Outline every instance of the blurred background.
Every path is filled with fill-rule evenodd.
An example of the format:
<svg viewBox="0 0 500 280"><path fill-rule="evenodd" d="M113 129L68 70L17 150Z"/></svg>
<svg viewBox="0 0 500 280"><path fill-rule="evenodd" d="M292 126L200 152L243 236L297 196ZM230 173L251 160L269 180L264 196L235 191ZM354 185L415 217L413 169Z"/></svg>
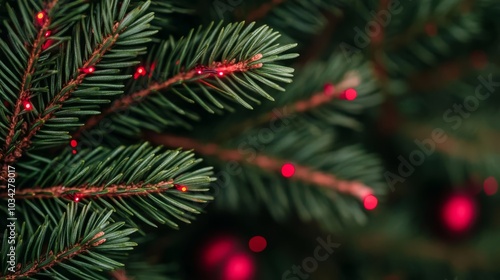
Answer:
<svg viewBox="0 0 500 280"><path fill-rule="evenodd" d="M265 176L258 166L242 164L243 171L214 186L216 200L196 222L176 232L165 228L161 236L147 236L144 241L146 250L143 258L177 279L280 280L380 279L385 280L439 279L457 280L476 279L500 279L499 263L500 257L500 195L498 191L500 126L498 121L500 82L499 68L500 2L491 0L423 0L419 1L359 0L352 1L316 0L208 0L177 4L184 9L182 15L170 17L177 27L168 33L178 38L198 24L208 24L213 21L237 22L242 21L268 25L282 34L278 41L284 43L297 42L298 58L283 62L296 69L293 83L276 96L276 102L268 102L253 111L237 110L236 114L205 118L188 133L196 139L252 152L287 155L293 159L311 151L321 152L323 156L311 159L311 166L331 161L332 173L342 178L363 181L375 190L374 196L362 200L312 191L310 186L300 186L304 191L287 193L279 190L296 187L282 168L282 176ZM249 140L270 125L268 121L259 121L259 116L295 102L319 95L331 96L331 100L306 108L292 107L290 124L268 139L253 145ZM227 163L215 158L206 158L207 163L222 171ZM174 133L189 134L180 129Z"/></svg>

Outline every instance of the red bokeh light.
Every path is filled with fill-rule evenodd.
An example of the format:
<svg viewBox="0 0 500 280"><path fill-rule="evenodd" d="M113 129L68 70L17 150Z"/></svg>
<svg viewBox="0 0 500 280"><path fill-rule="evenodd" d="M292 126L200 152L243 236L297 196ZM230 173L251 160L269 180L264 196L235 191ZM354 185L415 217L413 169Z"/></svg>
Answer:
<svg viewBox="0 0 500 280"><path fill-rule="evenodd" d="M467 231L472 225L475 219L476 215L476 207L475 203L471 197L464 195L454 195L447 199L443 205L441 213L445 227L449 230L458 233Z"/></svg>
<svg viewBox="0 0 500 280"><path fill-rule="evenodd" d="M73 140L70 141L70 146L72 147L76 147L78 143L77 142L77 141L73 139Z"/></svg>
<svg viewBox="0 0 500 280"><path fill-rule="evenodd" d="M222 71L218 73L220 75L218 76L223 76L224 74Z"/></svg>
<svg viewBox="0 0 500 280"><path fill-rule="evenodd" d="M293 176L295 172L295 167L290 163L286 163L282 166L281 171L281 173L284 177L288 178Z"/></svg>
<svg viewBox="0 0 500 280"><path fill-rule="evenodd" d="M253 260L246 254L242 253L238 253L230 257L224 268L223 276L223 280L248 280L253 279L255 269Z"/></svg>
<svg viewBox="0 0 500 280"><path fill-rule="evenodd" d="M90 67L82 69L83 72L86 73L93 73L95 71L95 67L91 66Z"/></svg>
<svg viewBox="0 0 500 280"><path fill-rule="evenodd" d="M72 150L72 154L77 154L77 151L76 150Z"/></svg>
<svg viewBox="0 0 500 280"><path fill-rule="evenodd" d="M39 25L43 25L45 22L47 18L47 15L45 11L39 11L36 15L36 20Z"/></svg>
<svg viewBox="0 0 500 280"><path fill-rule="evenodd" d="M363 201L364 207L367 210L373 210L377 207L378 203L378 200L374 195L370 194L365 197Z"/></svg>
<svg viewBox="0 0 500 280"><path fill-rule="evenodd" d="M249 242L249 246L250 250L257 253L263 251L267 246L267 242L265 238L261 236L255 236L251 238Z"/></svg>
<svg viewBox="0 0 500 280"><path fill-rule="evenodd" d="M333 96L334 92L334 85L330 83L328 83L324 85L324 94L327 96Z"/></svg>
<svg viewBox="0 0 500 280"><path fill-rule="evenodd" d="M490 196L494 195L497 192L498 188L498 184L497 180L493 177L488 177L488 178L484 180L483 187L485 193Z"/></svg>
<svg viewBox="0 0 500 280"><path fill-rule="evenodd" d="M357 97L357 91L355 89L349 88L351 89L347 89L344 94L345 98L346 99L350 101L355 100Z"/></svg>
<svg viewBox="0 0 500 280"><path fill-rule="evenodd" d="M233 238L226 236L222 236L210 241L208 245L202 250L202 257L203 267L211 269L215 266L219 265L236 250L237 246L236 242Z"/></svg>

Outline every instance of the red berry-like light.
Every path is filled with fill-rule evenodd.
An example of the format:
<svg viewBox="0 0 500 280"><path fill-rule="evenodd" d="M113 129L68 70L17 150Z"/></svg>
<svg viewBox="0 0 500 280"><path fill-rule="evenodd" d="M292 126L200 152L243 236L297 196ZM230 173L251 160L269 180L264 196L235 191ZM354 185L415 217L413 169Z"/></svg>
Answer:
<svg viewBox="0 0 500 280"><path fill-rule="evenodd" d="M45 11L40 11L36 14L36 18L35 16L37 22L39 23L37 24L43 25L45 22L47 18L47 15Z"/></svg>
<svg viewBox="0 0 500 280"><path fill-rule="evenodd" d="M138 79L140 76L144 76L146 75L146 71L145 67L141 66L139 67L138 67L134 75L134 79Z"/></svg>
<svg viewBox="0 0 500 280"><path fill-rule="evenodd" d="M72 154L77 154L77 150L72 150Z"/></svg>
<svg viewBox="0 0 500 280"><path fill-rule="evenodd" d="M90 66L86 68L84 68L81 70L85 73L93 73L95 71L95 67L94 66Z"/></svg>
<svg viewBox="0 0 500 280"><path fill-rule="evenodd" d="M219 74L219 76L223 76L225 74L221 71L217 74Z"/></svg>
<svg viewBox="0 0 500 280"><path fill-rule="evenodd" d="M357 91L355 89L349 88L351 89L347 89L344 94L345 98L346 99L350 101L355 100L357 97Z"/></svg>
<svg viewBox="0 0 500 280"><path fill-rule="evenodd" d="M471 197L464 195L455 195L446 200L443 206L441 214L443 219L444 224L448 230L458 233L464 232L468 230L472 225L475 219L476 215L476 207L475 203Z"/></svg>
<svg viewBox="0 0 500 280"><path fill-rule="evenodd" d="M497 180L493 177L489 177L484 181L483 185L484 191L488 196L492 196L493 195L497 192L498 188L498 184Z"/></svg>
<svg viewBox="0 0 500 280"><path fill-rule="evenodd" d="M23 101L22 105L25 110L27 111L31 111L33 108L33 106L30 101Z"/></svg>
<svg viewBox="0 0 500 280"><path fill-rule="evenodd" d="M183 185L179 185L175 184L174 187L178 190L182 192L187 192L188 190L188 188L187 187Z"/></svg>
<svg viewBox="0 0 500 280"><path fill-rule="evenodd" d="M287 178L288 178L293 176L295 172L295 167L290 163L286 163L282 166L281 171L281 175Z"/></svg>
<svg viewBox="0 0 500 280"><path fill-rule="evenodd" d="M378 203L378 199L373 195L371 194L367 196L366 196L363 201L364 206L366 210L373 210L377 207Z"/></svg>
<svg viewBox="0 0 500 280"><path fill-rule="evenodd" d="M73 140L70 141L70 146L74 148L75 147L76 147L78 143L77 142L77 141L73 139Z"/></svg>
<svg viewBox="0 0 500 280"><path fill-rule="evenodd" d="M324 85L324 94L327 96L333 96L334 92L334 85L330 83L328 83Z"/></svg>
<svg viewBox="0 0 500 280"><path fill-rule="evenodd" d="M267 246L267 242L265 238L261 236L255 236L251 238L249 242L249 246L250 250L257 253L263 251Z"/></svg>

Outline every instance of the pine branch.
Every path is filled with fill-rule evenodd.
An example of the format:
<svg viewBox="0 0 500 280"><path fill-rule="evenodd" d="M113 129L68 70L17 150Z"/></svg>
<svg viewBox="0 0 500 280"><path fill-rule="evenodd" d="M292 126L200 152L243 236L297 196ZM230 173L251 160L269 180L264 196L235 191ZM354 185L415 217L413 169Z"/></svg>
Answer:
<svg viewBox="0 0 500 280"><path fill-rule="evenodd" d="M54 205L48 208L57 217L57 205L69 200L85 203L93 202L93 208L103 212L109 209L118 210L116 216L134 226L134 218L153 226L157 223L167 224L178 229L175 219L188 223L193 219L192 214L200 214L201 205L213 199L207 194L209 190L207 186L214 179L210 177L212 172L210 167L192 169L202 161L194 158L193 152L165 151L160 147L153 147L147 143L140 145L110 149L100 147L93 150L80 150L77 156L67 153L50 160L36 156L30 161L18 163L19 177L16 181L20 188L15 195L25 203L24 213L32 219L39 219L32 213L45 213L39 209L40 205ZM8 194L4 191L0 193L0 198L7 199Z"/></svg>
<svg viewBox="0 0 500 280"><path fill-rule="evenodd" d="M3 149L4 153L0 153L0 161L4 160L7 165L14 162L16 158L20 156L20 152L16 149L13 156L8 152L12 142L15 133L18 128L18 124L20 116L22 104L29 97L31 85L31 79L35 69L38 60L42 51L42 46L47 39L45 35L48 30L52 20L48 18L37 33L35 41L33 42L31 52L29 56L27 65L21 81L19 96L15 105L14 112L10 119L10 124ZM46 10L47 14L50 14L53 8L57 3L58 0L51 0L46 3Z"/></svg>
<svg viewBox="0 0 500 280"><path fill-rule="evenodd" d="M157 94L162 90L164 90L176 84L180 84L186 81L198 81L212 88L217 89L217 87L204 80L206 76L199 76L201 70L193 69L187 72L181 72L166 81L160 83L156 82L151 84L145 89L140 90L128 95L122 97L114 101L112 105L100 114L92 117L74 134L74 138L78 138L81 132L92 128L104 118L109 115L126 109L135 104L140 102L151 94ZM221 62L213 62L213 65L209 68L216 73L232 74L238 72L246 72L252 69L262 68L262 63L252 64L254 62L262 58L262 54L258 54L246 61L225 63Z"/></svg>
<svg viewBox="0 0 500 280"><path fill-rule="evenodd" d="M131 85L129 94L117 99L100 115L90 118L82 128L76 132L75 137L92 128L103 118L107 117L118 125L114 128L119 132L132 136L138 135L141 128L159 131L166 126L182 124L177 115L186 116L188 113L163 94L176 95L190 103L199 103L207 112L214 113L218 109L226 108L222 99L238 103L249 109L253 108L245 99L258 103L260 102L249 94L255 94L270 100L274 99L267 93L268 89L284 90L279 83L290 83L293 69L273 64L276 61L294 58L298 55L286 52L297 44L280 45L273 42L279 38L280 34L265 26L254 29L254 23L245 27L244 23L230 24L224 27L221 23L216 26L201 27L193 31L184 39L163 41L153 49L144 65L149 65L148 76L137 80Z"/></svg>
<svg viewBox="0 0 500 280"><path fill-rule="evenodd" d="M258 167L269 172L279 173L283 165L287 160L280 159L262 154L257 154L252 162L248 162L244 155L239 150L225 149L214 143L200 143L190 138L180 137L172 135L158 134L150 132L146 134L146 138L153 143L164 145L168 147L182 147L188 149L193 149L201 155L215 157L223 161L232 161L240 163L247 163ZM337 191L338 192L354 196L362 200L368 195L373 193L372 189L360 182L342 180L333 175L318 171L306 166L294 164L295 169L295 173L292 180L297 180L317 186Z"/></svg>
<svg viewBox="0 0 500 280"><path fill-rule="evenodd" d="M136 244L128 241L128 235L132 234L137 229L121 229L124 223L113 222L110 218L112 211L101 212L100 214L91 211L90 205L80 208L74 202L65 207L66 211L58 221L51 222L46 218L34 233L28 234L24 225L16 237L16 252L19 257L18 262L15 267L15 271L7 270L7 250L11 247L7 244L6 231L2 242L1 270L3 279L15 279L27 277L31 278L36 275L50 275L54 278L65 279L69 276L73 279L101 279L99 272L103 270L112 270L124 265L108 257L117 258L116 254L125 250L131 250Z"/></svg>

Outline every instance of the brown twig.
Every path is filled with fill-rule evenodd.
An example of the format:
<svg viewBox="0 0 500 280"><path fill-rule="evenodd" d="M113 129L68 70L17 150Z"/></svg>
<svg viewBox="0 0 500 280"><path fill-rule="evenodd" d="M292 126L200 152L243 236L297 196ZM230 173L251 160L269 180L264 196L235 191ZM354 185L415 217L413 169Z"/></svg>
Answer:
<svg viewBox="0 0 500 280"><path fill-rule="evenodd" d="M273 172L279 172L286 161L261 154L257 154L253 160L249 160L238 150L225 149L213 143L200 143L193 139L169 135L165 135L149 132L145 134L147 140L153 143L170 147L189 149L193 149L198 153L202 155L216 157L224 161L233 161L241 163L245 163L257 166L262 169ZM339 179L333 175L318 171L302 165L294 164L295 172L291 179L296 180L334 190L346 194L354 196L362 200L368 195L374 193L371 188L358 181L348 181Z"/></svg>
<svg viewBox="0 0 500 280"><path fill-rule="evenodd" d="M104 185L96 186L82 185L73 187L55 186L48 188L24 188L16 191L16 199L25 199L58 198L69 197L78 193L78 197L82 199L89 197L93 198L104 197L123 197L156 193L161 193L172 188L169 186L173 186L174 182L172 179L167 181L163 181L153 184L146 184L140 183L122 185L118 184L113 184L107 187ZM7 191L3 193L0 193L0 198L4 198L8 197Z"/></svg>
<svg viewBox="0 0 500 280"><path fill-rule="evenodd" d="M151 84L146 88L124 96L114 101L111 106L104 110L101 114L90 117L87 121L73 136L74 138L78 138L82 132L93 127L104 118L112 113L127 109L133 104L141 102L143 99L152 94L168 88L175 84L181 83L187 80L195 79L199 82L204 82L204 79L208 76L205 74L199 74L197 69L192 69L186 72L181 72L163 82L156 82ZM237 62L233 61L227 62L214 62L210 69L217 73L222 72L226 75L235 72L244 72L251 69L261 68L263 63L258 63L250 65L249 64L262 58L262 54L257 54L246 61Z"/></svg>
<svg viewBox="0 0 500 280"><path fill-rule="evenodd" d="M21 267L19 267L16 273L10 275L6 275L5 278L7 280L12 280L31 276L39 272L39 271L46 270L59 263L72 258L83 253L87 251L93 247L97 247L106 242L106 239L95 240L102 237L105 233L101 231L95 235L92 239L83 244L78 243L73 245L73 246L62 251L57 254L52 253L54 252L49 252L48 256L26 266L31 267L27 272L21 273ZM37 265L45 262L49 258L53 258L53 260L40 267Z"/></svg>
<svg viewBox="0 0 500 280"><path fill-rule="evenodd" d="M224 139L232 135L240 133L250 127L254 127L262 125L266 123L271 123L273 120L285 118L297 113L304 113L312 110L320 106L327 104L336 98L340 97L345 90L349 88L355 88L361 84L361 80L359 74L356 72L347 72L342 81L335 85L333 85L333 92L329 93L322 91L314 93L306 99L300 100L290 105L286 105L280 108L274 109L273 112L267 113L258 117L244 121L244 122L232 127L221 133L221 135L216 139Z"/></svg>
<svg viewBox="0 0 500 280"><path fill-rule="evenodd" d="M111 276L116 280L129 280L134 279L128 277L125 270L124 269L120 269L111 272Z"/></svg>

